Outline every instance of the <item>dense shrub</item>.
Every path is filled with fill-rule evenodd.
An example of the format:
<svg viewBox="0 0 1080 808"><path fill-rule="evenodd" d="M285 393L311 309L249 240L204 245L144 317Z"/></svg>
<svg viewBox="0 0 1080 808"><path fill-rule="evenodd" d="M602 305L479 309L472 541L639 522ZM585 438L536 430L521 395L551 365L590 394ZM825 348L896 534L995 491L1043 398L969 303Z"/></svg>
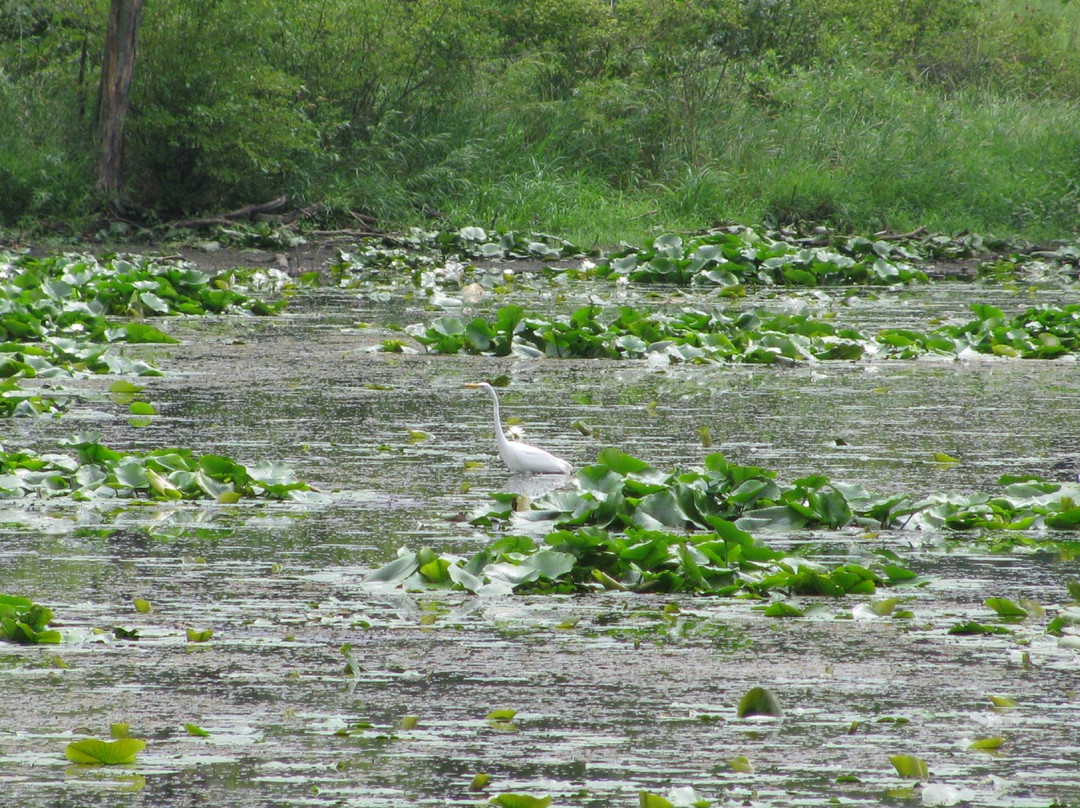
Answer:
<svg viewBox="0 0 1080 808"><path fill-rule="evenodd" d="M390 226L423 220L421 211L436 207L462 223L553 228L567 222L579 235L619 236L618 227L695 227L749 217L777 222L817 220L843 227L985 227L1037 236L1074 229L1080 174L1080 4L1041 0L622 0L157 0L145 7L127 136L125 199L162 218L291 194L294 200L323 202L327 212L354 210L375 214ZM84 215L92 208L93 120L107 0L5 0L0 18L0 112L11 125L0 128L0 223Z"/></svg>

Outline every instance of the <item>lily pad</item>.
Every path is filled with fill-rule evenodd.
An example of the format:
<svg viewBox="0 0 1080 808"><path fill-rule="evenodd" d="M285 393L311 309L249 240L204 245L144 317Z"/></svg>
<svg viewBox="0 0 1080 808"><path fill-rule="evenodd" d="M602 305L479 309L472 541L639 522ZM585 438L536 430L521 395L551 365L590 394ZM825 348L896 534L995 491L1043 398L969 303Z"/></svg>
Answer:
<svg viewBox="0 0 1080 808"><path fill-rule="evenodd" d="M146 741L132 738L123 738L112 741L103 741L99 739L90 738L68 744L65 750L66 757L73 763L87 765L113 765L133 763L138 755L146 746Z"/></svg>
<svg viewBox="0 0 1080 808"><path fill-rule="evenodd" d="M772 691L760 686L751 689L741 699L736 711L739 718L744 718L754 716L783 717L783 710L778 699Z"/></svg>

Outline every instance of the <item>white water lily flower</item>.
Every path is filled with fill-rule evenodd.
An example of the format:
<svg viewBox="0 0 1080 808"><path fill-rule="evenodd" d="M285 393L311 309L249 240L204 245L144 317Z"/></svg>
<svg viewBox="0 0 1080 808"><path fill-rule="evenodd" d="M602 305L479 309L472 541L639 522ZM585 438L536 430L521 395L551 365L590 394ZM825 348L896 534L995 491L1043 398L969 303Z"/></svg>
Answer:
<svg viewBox="0 0 1080 808"><path fill-rule="evenodd" d="M929 784L923 787L922 796L922 804L930 806L951 806L974 799L975 795L973 791L967 788L958 788L944 784Z"/></svg>
<svg viewBox="0 0 1080 808"><path fill-rule="evenodd" d="M694 806L702 800L697 795L693 787L687 786L683 787L672 787L668 793L667 798L674 806Z"/></svg>

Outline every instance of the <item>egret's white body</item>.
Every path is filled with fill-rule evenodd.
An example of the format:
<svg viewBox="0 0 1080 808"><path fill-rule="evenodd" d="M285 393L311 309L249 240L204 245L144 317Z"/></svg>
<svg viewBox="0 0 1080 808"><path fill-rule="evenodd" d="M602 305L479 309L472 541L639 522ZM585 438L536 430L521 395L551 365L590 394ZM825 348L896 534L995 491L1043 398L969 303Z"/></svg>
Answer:
<svg viewBox="0 0 1080 808"><path fill-rule="evenodd" d="M518 474L569 474L572 470L571 464L538 447L522 442L508 440L501 425L500 408L497 393L489 383L465 384L466 387L483 389L492 401L494 408L494 419L496 439L500 456L511 472Z"/></svg>

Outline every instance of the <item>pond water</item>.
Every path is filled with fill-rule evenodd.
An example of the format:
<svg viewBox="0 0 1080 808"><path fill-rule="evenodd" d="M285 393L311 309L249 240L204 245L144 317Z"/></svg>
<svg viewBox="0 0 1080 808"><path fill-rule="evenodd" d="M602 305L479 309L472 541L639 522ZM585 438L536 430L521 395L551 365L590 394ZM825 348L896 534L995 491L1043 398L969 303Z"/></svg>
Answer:
<svg viewBox="0 0 1080 808"><path fill-rule="evenodd" d="M878 617L861 597L797 601L811 608L806 618L770 620L748 600L621 593L480 598L450 590L412 593L360 584L365 572L390 560L401 545L469 553L493 537L456 517L488 504L487 492L545 484L509 479L495 452L490 404L462 383L506 374L502 415L521 417L525 437L582 467L609 444L663 469L700 465L708 452L775 470L784 481L814 472L879 491L927 493L992 489L1003 472L1074 480L1080 467L1080 377L1075 362L1000 360L818 363L789 366L696 365L397 354L365 350L398 333L387 328L437 317L411 289L370 285L355 289L310 289L295 296L285 316L176 318L161 325L182 342L137 349L166 372L141 382L159 414L138 429L107 396L108 378L75 381L76 399L63 418L6 422L5 446L48 451L74 430L98 429L106 446L145 449L176 446L246 461L281 460L333 499L329 506L144 504L104 510L85 503L0 502L0 590L49 605L66 640L61 646L0 646L0 784L12 806L422 806L477 805L502 792L550 794L555 806L638 805L638 792L690 787L713 805L921 804L922 788L896 774L889 756L908 753L926 760L933 783L957 788L972 806L1080 805L1080 651L1044 631L1049 616L1016 623L1010 635L950 636L956 623L1001 623L983 603L987 597L1030 598L1052 614L1071 600L1065 585L1080 578L1073 534L1030 534L1043 543L992 553L989 538L908 531L812 531L769 536L774 547L812 545L822 558L862 558L882 546L897 552L925 584L895 591L914 618ZM969 302L1075 301L1068 286L1019 292L1002 286L957 282L912 287L750 296L737 306L834 312L838 320L867 329L966 319ZM537 276L472 306L481 312L508 301L555 313L592 300L669 307L717 305L708 292L552 281ZM88 732L103 738L118 721L150 743L133 765L98 768L74 766L63 757L66 744ZM738 719L738 700L756 685L775 692L786 714L780 719ZM997 752L971 751L972 740L1004 737ZM187 629L213 629L209 642L188 642ZM468 790L479 771L492 777L485 791ZM498 708L517 711L510 722L487 719ZM138 640L115 639L116 626L138 631ZM988 697L1009 697L1017 706L998 709ZM132 598L147 599L154 611L137 613ZM937 451L961 462L935 463Z"/></svg>

